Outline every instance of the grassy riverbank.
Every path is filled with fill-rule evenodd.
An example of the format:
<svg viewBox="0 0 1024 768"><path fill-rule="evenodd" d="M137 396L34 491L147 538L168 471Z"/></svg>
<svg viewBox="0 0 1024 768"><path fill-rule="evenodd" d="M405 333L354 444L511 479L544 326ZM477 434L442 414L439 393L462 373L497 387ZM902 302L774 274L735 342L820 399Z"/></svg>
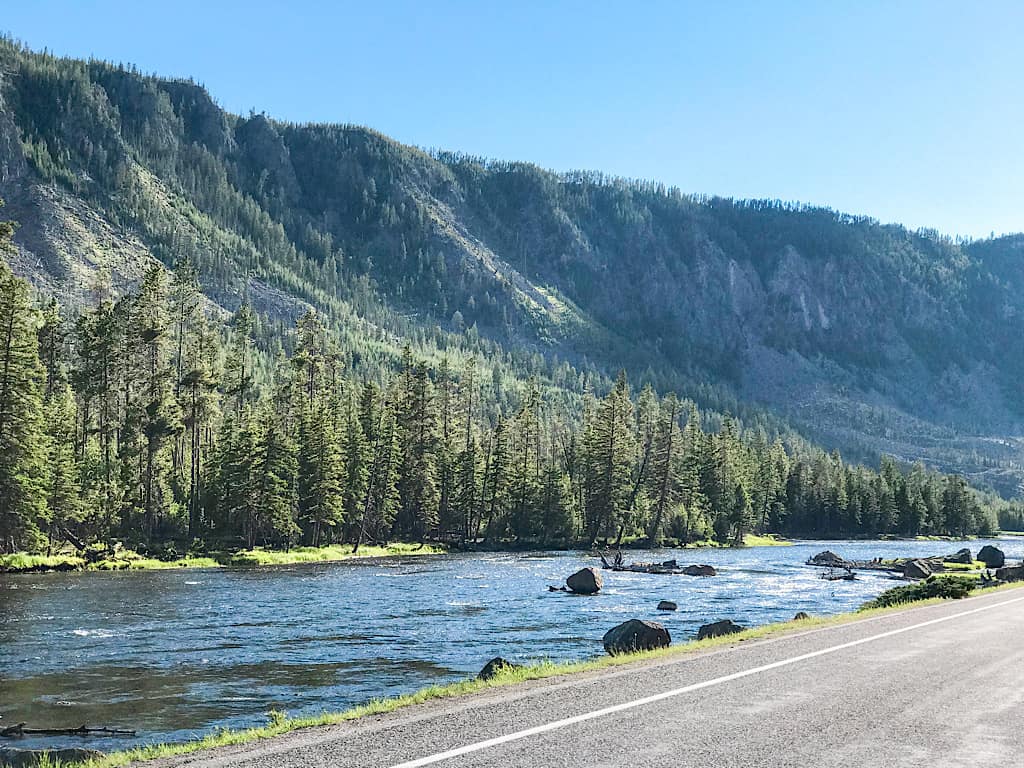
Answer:
<svg viewBox="0 0 1024 768"><path fill-rule="evenodd" d="M364 545L354 554L350 544L319 547L295 547L286 551L259 548L234 552L213 552L202 555L169 560L151 558L129 551L120 551L111 556L90 562L75 553L44 555L21 553L0 556L0 573L100 570L155 570L181 568L247 567L285 565L316 562L334 562L360 558L372 558L440 554L448 551L444 546L434 544L394 543L384 546ZM787 546L793 543L772 534L764 535L747 534L744 538L743 547L776 546ZM708 540L690 543L680 549L729 548L728 544ZM504 551L498 546L494 551Z"/></svg>
<svg viewBox="0 0 1024 768"><path fill-rule="evenodd" d="M656 659L694 653L716 647L782 635L788 633L845 624L865 618L899 612L906 609L946 602L941 597L842 614L776 623L748 629L738 634L701 641L692 641L660 650L613 657L609 656L578 662L559 662L545 661L518 668L506 668L489 681L469 680L433 686L402 696L376 699L366 704L338 712L293 718L282 712L270 712L268 725L244 730L219 730L201 739L184 743L153 745L111 754L101 759L81 764L81 768L120 768L134 762L187 754L215 748L243 744L271 738L301 729L334 725L368 716L385 714L406 707L434 700L463 696L490 689L558 676L589 672ZM978 595L1024 587L1023 582L976 590L973 594Z"/></svg>
<svg viewBox="0 0 1024 768"><path fill-rule="evenodd" d="M318 562L332 562L354 559L439 554L447 551L441 546L397 543L385 546L361 546L355 554L351 545L333 545L325 547L297 547L287 551L265 550L260 548L229 553L218 552L169 560L149 558L130 551L120 551L111 556L89 562L77 554L39 555L20 553L0 556L0 573L16 573L58 571L162 570L180 568L203 568L268 566Z"/></svg>

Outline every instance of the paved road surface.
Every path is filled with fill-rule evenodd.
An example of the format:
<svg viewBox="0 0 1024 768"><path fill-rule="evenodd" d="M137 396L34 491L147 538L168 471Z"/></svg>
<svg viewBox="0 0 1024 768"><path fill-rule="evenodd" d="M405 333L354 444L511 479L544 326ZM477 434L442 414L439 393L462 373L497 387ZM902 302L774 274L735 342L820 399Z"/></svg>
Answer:
<svg viewBox="0 0 1024 768"><path fill-rule="evenodd" d="M344 725L289 734L270 741L160 761L159 766L282 768L388 768L496 766L503 768L710 766L858 766L984 765L1024 755L1024 593L1011 590L761 641L750 641L704 653L496 690L457 700L440 701Z"/></svg>

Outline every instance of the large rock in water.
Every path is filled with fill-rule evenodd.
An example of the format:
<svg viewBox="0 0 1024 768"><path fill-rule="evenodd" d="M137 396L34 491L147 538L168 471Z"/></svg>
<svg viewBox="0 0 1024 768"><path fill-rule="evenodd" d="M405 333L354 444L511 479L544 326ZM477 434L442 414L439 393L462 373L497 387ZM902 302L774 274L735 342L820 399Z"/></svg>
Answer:
<svg viewBox="0 0 1024 768"><path fill-rule="evenodd" d="M697 641L723 636L734 634L744 631L744 627L736 624L731 620L724 620L701 626L698 633Z"/></svg>
<svg viewBox="0 0 1024 768"><path fill-rule="evenodd" d="M690 576L699 576L704 577L715 576L717 573L714 567L706 564L700 564L698 565L690 565L683 569L683 574Z"/></svg>
<svg viewBox="0 0 1024 768"><path fill-rule="evenodd" d="M677 610L678 606L676 602L667 600L661 600L657 606L657 610L668 611L673 611Z"/></svg>
<svg viewBox="0 0 1024 768"><path fill-rule="evenodd" d="M999 549L991 545L984 545L978 553L977 559L985 563L986 568L1002 568L1005 564L1005 554Z"/></svg>
<svg viewBox="0 0 1024 768"><path fill-rule="evenodd" d="M923 560L910 560L904 566L903 571L903 575L908 578L919 579L924 579L933 574L927 562Z"/></svg>
<svg viewBox="0 0 1024 768"><path fill-rule="evenodd" d="M477 679L484 681L489 680L497 676L501 671L520 668L522 665L512 663L501 657L495 657L488 662L477 675Z"/></svg>
<svg viewBox="0 0 1024 768"><path fill-rule="evenodd" d="M566 580L566 584L571 591L578 594L595 594L600 591L603 585L603 580L601 574L595 569L591 567L586 567L569 576Z"/></svg>
<svg viewBox="0 0 1024 768"><path fill-rule="evenodd" d="M845 559L828 550L825 550L809 559L806 564L810 565L828 567L846 567L848 564Z"/></svg>
<svg viewBox="0 0 1024 768"><path fill-rule="evenodd" d="M670 646L671 640L668 630L660 623L631 619L609 630L603 637L603 644L606 651L609 655L617 655L666 647Z"/></svg>
<svg viewBox="0 0 1024 768"><path fill-rule="evenodd" d="M35 768L45 761L50 765L63 765L101 759L105 754L96 750L81 748L70 748L47 750L13 749L0 747L0 765L11 768Z"/></svg>
<svg viewBox="0 0 1024 768"><path fill-rule="evenodd" d="M946 562L965 564L969 565L973 564L973 557L970 548L962 548L954 554L947 555L942 559Z"/></svg>

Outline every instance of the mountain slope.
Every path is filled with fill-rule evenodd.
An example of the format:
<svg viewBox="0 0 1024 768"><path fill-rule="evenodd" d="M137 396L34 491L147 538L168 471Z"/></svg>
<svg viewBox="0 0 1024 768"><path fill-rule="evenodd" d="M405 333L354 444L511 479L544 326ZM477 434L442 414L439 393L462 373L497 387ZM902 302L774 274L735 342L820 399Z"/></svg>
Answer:
<svg viewBox="0 0 1024 768"><path fill-rule="evenodd" d="M308 304L319 306L348 334L413 340L441 347L480 344L526 373L543 371L554 386L577 392L625 365L662 390L674 389L715 410L776 413L811 438L857 458L874 460L880 452L926 461L1011 495L1024 475L1020 462L1024 349L1019 327L1024 310L1024 237L965 243L816 208L690 197L655 184L611 179L590 173L557 175L527 164L498 163L454 154L430 155L358 126L281 124L262 115L236 116L221 110L205 90L191 82L163 80L100 62L59 59L0 43L0 193L20 226L15 270L74 305L105 280L117 291L137 280L146 264L190 256L199 266L207 295L230 311L248 294L267 318L293 319Z"/></svg>

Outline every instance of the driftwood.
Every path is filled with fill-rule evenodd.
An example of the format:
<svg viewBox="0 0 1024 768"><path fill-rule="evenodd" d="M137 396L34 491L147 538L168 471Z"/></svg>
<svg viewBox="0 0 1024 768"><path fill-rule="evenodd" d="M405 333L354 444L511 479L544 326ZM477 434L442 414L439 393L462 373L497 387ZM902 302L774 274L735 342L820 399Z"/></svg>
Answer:
<svg viewBox="0 0 1024 768"><path fill-rule="evenodd" d="M696 566L692 565L681 568L675 559L658 563L649 563L635 562L627 565L624 561L621 551L617 551L613 559L610 563L603 554L599 555L604 569L621 572L628 572L661 575L680 575L703 576L715 575L714 569L709 566Z"/></svg>
<svg viewBox="0 0 1024 768"><path fill-rule="evenodd" d="M856 575L849 567L841 569L835 568L830 568L826 571L824 571L819 574L819 578L830 581L837 581L842 580L851 581L857 579Z"/></svg>
<svg viewBox="0 0 1024 768"><path fill-rule="evenodd" d="M89 727L84 724L76 728L28 728L24 722L0 730L0 737L11 738L18 738L26 736L110 736L114 737L119 736L133 737L137 734L135 730L121 729L102 727Z"/></svg>

